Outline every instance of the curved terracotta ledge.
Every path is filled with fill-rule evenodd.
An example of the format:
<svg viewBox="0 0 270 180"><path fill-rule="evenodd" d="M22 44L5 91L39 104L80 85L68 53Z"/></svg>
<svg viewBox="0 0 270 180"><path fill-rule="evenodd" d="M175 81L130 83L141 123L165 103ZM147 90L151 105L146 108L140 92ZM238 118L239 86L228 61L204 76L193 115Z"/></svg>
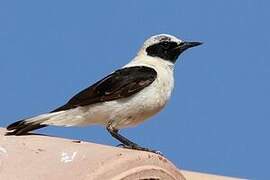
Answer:
<svg viewBox="0 0 270 180"><path fill-rule="evenodd" d="M7 180L63 180L132 180L136 179L145 180L180 180L189 179L199 179L204 174L195 175L185 170L183 174L167 159L159 155L151 153L131 150L84 142L80 142L67 139L37 135L17 136L4 136L6 130L0 127L0 179ZM228 179L220 177L219 179Z"/></svg>

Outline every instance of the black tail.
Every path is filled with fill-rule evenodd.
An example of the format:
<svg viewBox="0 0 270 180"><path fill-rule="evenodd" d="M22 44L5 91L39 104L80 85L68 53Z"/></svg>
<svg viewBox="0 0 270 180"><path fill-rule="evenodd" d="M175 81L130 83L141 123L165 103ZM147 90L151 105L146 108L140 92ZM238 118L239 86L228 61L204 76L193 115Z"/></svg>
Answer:
<svg viewBox="0 0 270 180"><path fill-rule="evenodd" d="M11 132L7 132L6 135L24 135L28 133L30 131L31 131L42 128L47 126L48 125L43 125L35 123L28 122L24 120L19 120L21 121L18 121L7 126L7 130Z"/></svg>

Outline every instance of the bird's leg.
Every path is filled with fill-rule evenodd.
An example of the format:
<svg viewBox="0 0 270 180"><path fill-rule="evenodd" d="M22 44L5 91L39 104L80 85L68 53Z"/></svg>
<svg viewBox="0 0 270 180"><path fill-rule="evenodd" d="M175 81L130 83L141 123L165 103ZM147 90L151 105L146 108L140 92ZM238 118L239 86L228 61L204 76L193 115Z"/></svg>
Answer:
<svg viewBox="0 0 270 180"><path fill-rule="evenodd" d="M115 138L122 143L123 143L124 146L135 147L139 147L139 145L131 141L117 132L120 130L115 129L110 126L107 126L106 128L107 130L112 136L113 137Z"/></svg>
<svg viewBox="0 0 270 180"><path fill-rule="evenodd" d="M120 144L125 148L139 150L151 152L161 155L161 152L154 150L153 150L139 146L139 145L131 141L125 137L118 133L119 130L112 128L110 125L106 127L107 131L111 134L111 136L115 138L122 143L124 144Z"/></svg>

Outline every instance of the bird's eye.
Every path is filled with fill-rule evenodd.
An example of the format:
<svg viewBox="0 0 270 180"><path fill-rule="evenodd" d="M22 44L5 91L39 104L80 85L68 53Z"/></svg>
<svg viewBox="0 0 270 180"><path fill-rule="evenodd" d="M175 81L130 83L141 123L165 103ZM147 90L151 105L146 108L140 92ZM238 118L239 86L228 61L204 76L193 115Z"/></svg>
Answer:
<svg viewBox="0 0 270 180"><path fill-rule="evenodd" d="M165 49L169 49L170 48L170 44L168 42L164 42L163 44L162 42L162 47Z"/></svg>

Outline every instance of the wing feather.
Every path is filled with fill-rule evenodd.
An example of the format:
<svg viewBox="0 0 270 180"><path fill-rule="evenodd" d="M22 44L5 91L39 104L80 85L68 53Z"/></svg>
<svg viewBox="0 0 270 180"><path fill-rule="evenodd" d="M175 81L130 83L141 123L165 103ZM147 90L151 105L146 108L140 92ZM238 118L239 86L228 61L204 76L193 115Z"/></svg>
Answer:
<svg viewBox="0 0 270 180"><path fill-rule="evenodd" d="M136 66L132 67L127 67L116 71L82 91L73 97L64 105L51 112L54 112L71 109L79 106L83 106L90 105L96 103L115 100L128 97L140 91L151 84L155 80L157 76L157 72L152 68L144 66Z"/></svg>

